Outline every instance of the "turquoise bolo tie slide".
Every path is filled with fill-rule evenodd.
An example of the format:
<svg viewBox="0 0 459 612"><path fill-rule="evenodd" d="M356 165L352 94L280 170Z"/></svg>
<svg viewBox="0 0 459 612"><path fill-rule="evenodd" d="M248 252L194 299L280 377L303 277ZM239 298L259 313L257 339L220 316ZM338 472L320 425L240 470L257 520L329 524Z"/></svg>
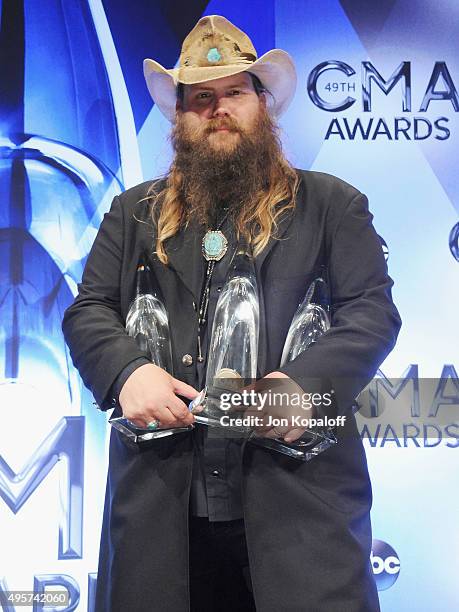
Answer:
<svg viewBox="0 0 459 612"><path fill-rule="evenodd" d="M204 258L208 261L219 261L225 254L229 243L223 233L219 230L208 230L205 235L202 242L202 251Z"/></svg>

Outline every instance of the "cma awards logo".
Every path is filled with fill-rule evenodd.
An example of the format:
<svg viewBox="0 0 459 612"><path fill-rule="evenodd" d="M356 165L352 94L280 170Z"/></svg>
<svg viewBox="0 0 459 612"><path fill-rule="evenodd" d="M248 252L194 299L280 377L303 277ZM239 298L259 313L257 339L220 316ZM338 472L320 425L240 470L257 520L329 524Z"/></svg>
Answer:
<svg viewBox="0 0 459 612"><path fill-rule="evenodd" d="M439 446L450 448L459 448L459 423L458 418L459 396L459 377L453 364L445 364L438 379L419 377L419 369L417 364L411 364L400 378L387 378L379 369L376 376L358 396L355 403L355 416L361 439L367 441L371 447L395 446L399 448L435 448Z"/></svg>
<svg viewBox="0 0 459 612"><path fill-rule="evenodd" d="M387 590L395 583L398 578L400 570L400 561L396 552L390 545L383 541L374 539L372 545L372 551L370 557L373 573L378 591Z"/></svg>
<svg viewBox="0 0 459 612"><path fill-rule="evenodd" d="M420 141L432 138L442 141L450 138L449 117L439 116L430 119L425 116L412 116L412 96L411 61L402 61L389 77L385 78L371 62L364 60L361 64L361 102L363 113L372 113L374 104L372 98L375 85L387 97L400 83L401 103L401 111L403 115L395 116L390 120L380 117L366 115L352 119L348 117L334 117L328 125L324 139L357 140L409 140ZM353 67L343 61L326 61L319 64L310 72L307 83L307 90L312 103L320 109L332 113L340 113L355 106L358 101L358 88L352 77L357 73ZM433 102L448 101L455 113L459 111L459 96L445 61L436 61L418 109L418 113L426 113ZM430 110L436 109L433 103Z"/></svg>

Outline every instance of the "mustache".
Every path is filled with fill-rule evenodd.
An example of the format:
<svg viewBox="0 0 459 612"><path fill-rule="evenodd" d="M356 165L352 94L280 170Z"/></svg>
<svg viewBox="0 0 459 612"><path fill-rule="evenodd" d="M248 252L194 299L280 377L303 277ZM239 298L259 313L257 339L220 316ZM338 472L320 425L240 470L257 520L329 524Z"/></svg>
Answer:
<svg viewBox="0 0 459 612"><path fill-rule="evenodd" d="M235 132L241 134L245 133L236 120L230 117L211 119L207 121L203 129L203 134L207 135L211 133L220 129L227 129L232 132Z"/></svg>

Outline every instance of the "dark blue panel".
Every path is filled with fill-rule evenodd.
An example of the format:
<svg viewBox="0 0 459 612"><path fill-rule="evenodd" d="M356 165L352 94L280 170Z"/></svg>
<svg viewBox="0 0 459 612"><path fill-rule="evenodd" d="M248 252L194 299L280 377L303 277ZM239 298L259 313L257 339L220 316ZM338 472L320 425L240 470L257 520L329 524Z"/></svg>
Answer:
<svg viewBox="0 0 459 612"><path fill-rule="evenodd" d="M174 67L179 55L183 40L201 16L208 3L204 1L197 1L186 3L175 0L163 0L130 2L127 10L125 0L102 0L115 44L131 102L137 131L139 130L152 106L152 102L144 81L142 65L143 60L148 57L154 59L169 69Z"/></svg>
<svg viewBox="0 0 459 612"><path fill-rule="evenodd" d="M259 56L275 47L275 17L274 0L254 0L249 3L243 0L228 0L224 1L220 0L211 0L208 4L205 14L218 14L227 18L250 37L257 51Z"/></svg>

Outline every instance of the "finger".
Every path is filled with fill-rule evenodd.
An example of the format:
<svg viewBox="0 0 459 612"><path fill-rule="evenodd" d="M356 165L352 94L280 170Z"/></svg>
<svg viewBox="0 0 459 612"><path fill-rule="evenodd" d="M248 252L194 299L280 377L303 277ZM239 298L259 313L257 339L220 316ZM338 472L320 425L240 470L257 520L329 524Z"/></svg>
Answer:
<svg viewBox="0 0 459 612"><path fill-rule="evenodd" d="M194 422L194 418L193 414L189 411L188 406L181 400L177 396L173 395L168 401L167 405L169 409L176 419L182 423L191 424Z"/></svg>
<svg viewBox="0 0 459 612"><path fill-rule="evenodd" d="M266 438L274 439L279 438L284 439L285 434L290 430L287 429L289 428L277 426L279 427L275 427L268 430L263 433L263 437L268 437Z"/></svg>
<svg viewBox="0 0 459 612"><path fill-rule="evenodd" d="M162 407L158 407L153 411L149 413L145 416L145 425L146 427L150 421L157 420L160 422L159 428L168 428L180 426L180 423L172 412L166 405Z"/></svg>
<svg viewBox="0 0 459 612"><path fill-rule="evenodd" d="M200 393L195 388L188 384L175 378L172 378L173 382L173 388L175 393L183 396L189 399L193 399Z"/></svg>
<svg viewBox="0 0 459 612"><path fill-rule="evenodd" d="M257 424L255 427L256 431L267 431L271 429L272 425L268 425L268 415L261 410L260 410L255 407L246 409L243 413L243 416L251 419L255 419Z"/></svg>
<svg viewBox="0 0 459 612"><path fill-rule="evenodd" d="M296 428L291 430L285 434L284 439L287 443L296 441L297 440L303 435L306 430L304 429L306 428Z"/></svg>
<svg viewBox="0 0 459 612"><path fill-rule="evenodd" d="M160 427L171 427L176 420L170 411L166 409L156 409L152 412L151 412L134 416L129 416L126 414L123 415L129 422L134 424L137 427L143 429L148 428L148 424L155 420L160 422Z"/></svg>
<svg viewBox="0 0 459 612"><path fill-rule="evenodd" d="M127 419L130 423L134 424L136 427L141 428L145 428L145 423L143 419L137 417L135 418L127 417L127 416L123 414L123 417Z"/></svg>
<svg viewBox="0 0 459 612"><path fill-rule="evenodd" d="M255 428L257 432L261 432L264 433L269 431L272 429L272 425L268 425L267 423L267 419L265 419L264 420L262 415L257 415L258 417L262 419L262 420L257 422L257 424ZM246 416L246 413L243 415ZM266 424L265 425L265 420L266 420Z"/></svg>

